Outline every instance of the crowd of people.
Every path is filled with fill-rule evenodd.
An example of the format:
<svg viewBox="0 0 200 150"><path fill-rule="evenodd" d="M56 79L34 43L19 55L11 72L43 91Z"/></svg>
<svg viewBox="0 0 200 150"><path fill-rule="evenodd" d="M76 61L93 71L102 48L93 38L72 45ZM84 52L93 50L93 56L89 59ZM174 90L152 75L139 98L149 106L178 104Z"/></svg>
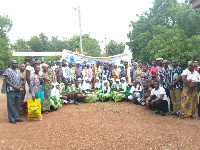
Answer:
<svg viewBox="0 0 200 150"><path fill-rule="evenodd" d="M136 59L132 59L130 64L125 60L121 60L119 65L115 64L110 64L109 62L103 63L97 60L96 64L90 64L85 61L81 64L72 62L66 63L66 60L58 58L56 62L52 61L42 62L31 57L30 62L20 63L19 66L17 60L12 60L9 68L3 73L4 81L2 87L2 93L7 93L7 102L8 118L10 123L22 122L20 115L26 115L27 111L27 99L40 99L41 105L41 111L44 113L48 113L52 110L61 107L65 104L73 103L77 105L80 102L86 102L91 103L97 101L131 101L135 104L147 107L149 109L155 110L155 114L161 114L161 116L174 115L182 119L188 116L193 119L197 113L200 106L198 103L198 94L197 89L199 81L199 70L197 61L189 61L188 66L185 70L178 65L178 61L174 59L169 64L168 60L163 60L162 58L158 58L149 63L144 63L140 60ZM39 120L43 118L35 118Z"/></svg>

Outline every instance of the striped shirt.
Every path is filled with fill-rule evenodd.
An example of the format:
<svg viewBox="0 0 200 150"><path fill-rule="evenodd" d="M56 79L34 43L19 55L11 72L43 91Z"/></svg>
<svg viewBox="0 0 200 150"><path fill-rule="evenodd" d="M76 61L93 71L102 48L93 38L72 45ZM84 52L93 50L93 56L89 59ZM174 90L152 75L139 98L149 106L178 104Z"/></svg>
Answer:
<svg viewBox="0 0 200 150"><path fill-rule="evenodd" d="M173 67L167 70L166 73L168 76L169 81L170 83L174 83L176 80L179 74L182 74L183 70L181 67L177 66L178 67L174 68ZM176 84L174 85L173 89L182 88L182 80L181 80Z"/></svg>

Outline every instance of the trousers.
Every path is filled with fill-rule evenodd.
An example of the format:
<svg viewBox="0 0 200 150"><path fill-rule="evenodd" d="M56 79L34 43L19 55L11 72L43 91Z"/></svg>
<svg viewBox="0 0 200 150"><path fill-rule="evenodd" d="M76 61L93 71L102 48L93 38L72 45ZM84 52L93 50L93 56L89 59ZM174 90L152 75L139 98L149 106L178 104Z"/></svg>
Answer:
<svg viewBox="0 0 200 150"><path fill-rule="evenodd" d="M176 88L178 89L170 89L170 95L173 106L173 112L178 113L182 112L181 111L181 95L182 89L180 88Z"/></svg>
<svg viewBox="0 0 200 150"><path fill-rule="evenodd" d="M11 91L7 93L7 104L8 118L10 122L14 122L15 120L19 120L20 109L21 105L21 92L20 92Z"/></svg>

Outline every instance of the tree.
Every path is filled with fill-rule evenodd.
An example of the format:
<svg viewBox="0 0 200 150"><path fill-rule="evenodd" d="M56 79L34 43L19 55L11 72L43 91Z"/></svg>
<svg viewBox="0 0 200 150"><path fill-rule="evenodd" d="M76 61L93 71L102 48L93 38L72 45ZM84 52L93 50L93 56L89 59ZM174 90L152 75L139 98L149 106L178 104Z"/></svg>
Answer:
<svg viewBox="0 0 200 150"><path fill-rule="evenodd" d="M120 54L124 52L125 46L123 43L118 43L113 40L111 40L106 47L106 50L108 54L112 56L113 55L115 55Z"/></svg>
<svg viewBox="0 0 200 150"><path fill-rule="evenodd" d="M97 57L101 56L101 51L99 43L95 38L91 38L89 34L84 34L82 37L82 38L83 54L85 55ZM69 41L69 45L70 49L68 50L76 51L80 53L80 36L76 36L72 37Z"/></svg>
<svg viewBox="0 0 200 150"><path fill-rule="evenodd" d="M170 60L176 58L180 60L182 66L189 60L193 57L195 58L190 51L194 51L193 49L199 52L198 44L191 43L194 38L197 42L199 40L198 35L200 34L200 30L199 26L200 22L200 10L193 10L188 2L182 3L178 3L177 0L154 0L152 8L138 16L139 20L135 22L131 22L130 26L133 30L128 33L128 37L130 40L127 44L132 51L134 57L138 57L144 61L151 61L152 58L159 57L163 57ZM183 58L182 54L186 55L187 60ZM182 52L179 57L177 52Z"/></svg>
<svg viewBox="0 0 200 150"><path fill-rule="evenodd" d="M26 52L29 51L28 44L28 42L21 38L20 39L16 39L18 40L12 45L11 46L11 50L22 52Z"/></svg>
<svg viewBox="0 0 200 150"><path fill-rule="evenodd" d="M0 16L0 70L3 70L7 68L11 61L11 59L12 55L10 50L9 49L9 40L7 36L7 34L10 30L12 26L12 21L7 17L9 16Z"/></svg>
<svg viewBox="0 0 200 150"><path fill-rule="evenodd" d="M42 42L37 36L35 36L31 37L31 38L28 42L29 47L30 45L30 50L36 52L40 52L44 51L43 47L43 43Z"/></svg>

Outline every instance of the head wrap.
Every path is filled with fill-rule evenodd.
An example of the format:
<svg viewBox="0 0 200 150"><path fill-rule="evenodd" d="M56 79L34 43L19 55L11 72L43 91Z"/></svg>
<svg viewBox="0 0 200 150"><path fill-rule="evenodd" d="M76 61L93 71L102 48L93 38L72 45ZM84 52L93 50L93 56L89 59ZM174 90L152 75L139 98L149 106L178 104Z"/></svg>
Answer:
<svg viewBox="0 0 200 150"><path fill-rule="evenodd" d="M126 80L125 77L123 77L120 79L125 81Z"/></svg>

